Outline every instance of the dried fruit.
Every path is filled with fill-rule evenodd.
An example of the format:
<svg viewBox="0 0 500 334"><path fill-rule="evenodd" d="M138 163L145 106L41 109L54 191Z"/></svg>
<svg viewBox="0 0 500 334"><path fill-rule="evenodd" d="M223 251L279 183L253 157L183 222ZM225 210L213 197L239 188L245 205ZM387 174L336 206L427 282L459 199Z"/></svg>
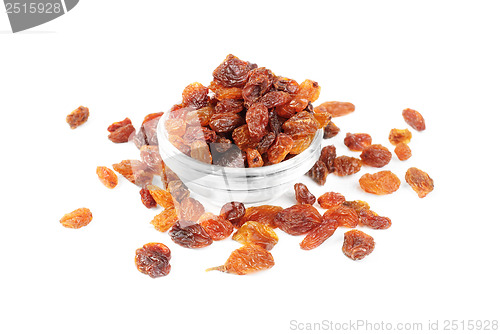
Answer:
<svg viewBox="0 0 500 334"><path fill-rule="evenodd" d="M213 164L226 167L237 168L245 168L245 160L242 151L236 146L232 145L230 149L223 153L218 155L213 155Z"/></svg>
<svg viewBox="0 0 500 334"><path fill-rule="evenodd" d="M319 123L312 114L306 111L301 111L293 116L283 123L282 128L285 133L291 136L296 135L304 136L309 135L314 135L320 127Z"/></svg>
<svg viewBox="0 0 500 334"><path fill-rule="evenodd" d="M358 214L359 215L361 211L370 209L370 207L368 203L364 201L358 200L354 200L356 201L346 201L342 203L342 205L350 208L354 209Z"/></svg>
<svg viewBox="0 0 500 334"><path fill-rule="evenodd" d="M267 108L264 104L260 103L253 103L247 111L246 116L246 120L251 140L255 142L259 142L266 133L266 128L268 124L269 117Z"/></svg>
<svg viewBox="0 0 500 334"><path fill-rule="evenodd" d="M335 192L326 192L318 198L318 204L319 204L321 208L326 209L336 208L345 202L345 198L342 194Z"/></svg>
<svg viewBox="0 0 500 334"><path fill-rule="evenodd" d="M171 257L171 252L169 248L165 245L161 243L147 243L143 247L136 250L135 261L136 267L141 273L146 274L153 278L162 277L168 275L171 269L170 261Z"/></svg>
<svg viewBox="0 0 500 334"><path fill-rule="evenodd" d="M308 175L316 182L320 185L324 185L326 183L326 179L328 175L328 170L324 162L319 160L313 166L308 172Z"/></svg>
<svg viewBox="0 0 500 334"><path fill-rule="evenodd" d="M262 67L251 70L248 74L248 80L243 89L242 94L243 98L245 102L245 106L248 108L268 92L273 82L274 75L271 71L263 67Z"/></svg>
<svg viewBox="0 0 500 334"><path fill-rule="evenodd" d="M152 208L157 206L157 204L150 192L147 188L142 188L140 191L141 200L145 207L148 208Z"/></svg>
<svg viewBox="0 0 500 334"><path fill-rule="evenodd" d="M368 173L363 175L359 180L360 187L366 192L378 195L383 195L390 194L398 190L400 185L400 181L398 177L393 173L389 171L382 171L372 174Z"/></svg>
<svg viewBox="0 0 500 334"><path fill-rule="evenodd" d="M88 120L89 114L89 109L85 107L81 106L76 109L66 116L66 121L69 125L71 129L74 129L79 126L83 124Z"/></svg>
<svg viewBox="0 0 500 334"><path fill-rule="evenodd" d="M282 161L290 151L294 144L293 138L288 135L283 133L279 133L275 140L275 141L268 150L267 155L268 159L271 164L276 164Z"/></svg>
<svg viewBox="0 0 500 334"><path fill-rule="evenodd" d="M324 133L323 137L324 139L328 139L333 137L337 135L340 131L340 130L334 123L330 121L325 127L324 129Z"/></svg>
<svg viewBox="0 0 500 334"><path fill-rule="evenodd" d="M362 166L362 161L359 159L353 157L345 156L340 156L335 158L334 163L334 174L338 176L345 176L354 174L360 171Z"/></svg>
<svg viewBox="0 0 500 334"><path fill-rule="evenodd" d="M233 113L229 112L230 113L218 113L213 115L210 120L209 124L212 129L218 133L227 133L232 131L236 128L244 123L244 119L238 114Z"/></svg>
<svg viewBox="0 0 500 334"><path fill-rule="evenodd" d="M391 144L396 145L400 143L408 144L411 140L412 136L411 132L407 129L391 129L389 136L389 140Z"/></svg>
<svg viewBox="0 0 500 334"><path fill-rule="evenodd" d="M173 197L170 192L159 187L154 185L148 185L147 188L149 192L153 198L155 202L164 208L170 208L174 206L174 202Z"/></svg>
<svg viewBox="0 0 500 334"><path fill-rule="evenodd" d="M64 215L60 220L60 222L64 227L78 229L89 224L92 220L92 215L91 211L87 208L80 208Z"/></svg>
<svg viewBox="0 0 500 334"><path fill-rule="evenodd" d="M355 111L355 107L352 103L346 102L328 101L330 102L325 102L314 108L315 112L317 111L320 112L328 112L333 117L337 117L346 115L351 113Z"/></svg>
<svg viewBox="0 0 500 334"><path fill-rule="evenodd" d="M100 181L108 188L112 189L116 186L118 182L118 178L116 174L110 169L104 166L98 166L96 169L96 174L97 174Z"/></svg>
<svg viewBox="0 0 500 334"><path fill-rule="evenodd" d="M190 148L191 154L190 152L191 157L201 162L208 163L206 164L211 164L212 162L212 157L208 144L203 140L196 140L191 144Z"/></svg>
<svg viewBox="0 0 500 334"><path fill-rule="evenodd" d="M233 224L233 226L238 227L242 225L238 224L245 214L246 210L244 204L240 202L236 202L234 201L225 204L221 207L220 214L221 217L227 220Z"/></svg>
<svg viewBox="0 0 500 334"><path fill-rule="evenodd" d="M419 198L423 198L434 189L434 183L427 173L415 167L410 167L407 171L405 175L405 179L406 181L418 195Z"/></svg>
<svg viewBox="0 0 500 334"><path fill-rule="evenodd" d="M205 211L204 205L197 200L193 198L189 197L188 198L184 198L180 204L179 211L179 215L181 220L186 221L197 221Z"/></svg>
<svg viewBox="0 0 500 334"><path fill-rule="evenodd" d="M335 221L331 222L324 223L310 230L300 244L301 249L306 250L310 250L316 248L333 235L336 230L338 226Z"/></svg>
<svg viewBox="0 0 500 334"><path fill-rule="evenodd" d="M227 220L220 216L215 215L207 212L202 215L198 220L198 224L200 224L210 236L214 241L222 240L230 236L233 230L233 225Z"/></svg>
<svg viewBox="0 0 500 334"><path fill-rule="evenodd" d="M208 88L197 82L196 82L187 86L184 90L182 94L182 107L192 107L196 109L204 107L208 104L209 99L208 94Z"/></svg>
<svg viewBox="0 0 500 334"><path fill-rule="evenodd" d="M294 155L302 153L305 150L309 147L314 138L314 134L312 134L304 136L300 136L296 135L292 137L294 141L292 148L289 153L290 155Z"/></svg>
<svg viewBox="0 0 500 334"><path fill-rule="evenodd" d="M239 99L223 99L219 101L218 101L214 111L217 113L225 113L227 112L238 113L242 111L244 107L243 104L244 101Z"/></svg>
<svg viewBox="0 0 500 334"><path fill-rule="evenodd" d="M185 222L178 222L171 227L169 234L173 242L183 247L190 248L202 248L211 245L213 241L209 234L205 230L201 225L191 222L183 221Z"/></svg>
<svg viewBox="0 0 500 334"><path fill-rule="evenodd" d="M262 167L264 164L262 157L258 151L259 150L248 148L246 151L247 161L248 167L252 168L255 167Z"/></svg>
<svg viewBox="0 0 500 334"><path fill-rule="evenodd" d="M280 206L264 205L259 206L251 207L246 209L244 215L235 226L238 228L248 221L256 221L262 224L268 225L273 228L276 228L274 221L276 215L284 209Z"/></svg>
<svg viewBox="0 0 500 334"><path fill-rule="evenodd" d="M375 246L375 243L372 237L365 233L361 231L355 229L348 231L344 234L344 241L342 249L344 254L348 257L353 260L361 260L372 252Z"/></svg>
<svg viewBox="0 0 500 334"><path fill-rule="evenodd" d="M365 210L361 210L358 214L359 218L359 225L362 226L366 226L373 229L385 229L389 228L392 224L392 223L390 219L386 217L380 216L371 210L367 209L363 209Z"/></svg>
<svg viewBox="0 0 500 334"><path fill-rule="evenodd" d="M398 143L400 144L397 144L394 150L395 153L399 160L404 161L408 159L412 156L412 153L410 148L407 144L403 143Z"/></svg>
<svg viewBox="0 0 500 334"><path fill-rule="evenodd" d="M127 180L140 187L143 187L151 183L153 178L153 174L148 170L147 166L144 162L137 160L124 160L119 163L112 165L113 169L127 179Z"/></svg>
<svg viewBox="0 0 500 334"><path fill-rule="evenodd" d="M325 112L315 112L314 111L313 116L318 122L319 126L319 128L324 128L332 121L330 121L332 117L329 113Z"/></svg>
<svg viewBox="0 0 500 334"><path fill-rule="evenodd" d="M107 129L108 132L113 132L122 127L127 125L131 125L132 124L131 120L127 117L122 121L112 123Z"/></svg>
<svg viewBox="0 0 500 334"><path fill-rule="evenodd" d="M304 234L322 223L322 215L312 205L304 204L298 204L283 210L276 215L274 219L274 224L279 228L285 232L292 235L299 235Z"/></svg>
<svg viewBox="0 0 500 334"><path fill-rule="evenodd" d="M169 135L183 136L186 131L186 125L187 125L185 120L180 118L172 118L165 120L165 121L164 125L166 130ZM197 114L195 110L196 121L197 120L198 120ZM196 124L194 125L198 125L200 124Z"/></svg>
<svg viewBox="0 0 500 334"><path fill-rule="evenodd" d="M147 167L147 169L156 175L161 175L164 169L163 161L159 152L158 146L144 145L140 149L140 155L141 159Z"/></svg>
<svg viewBox="0 0 500 334"><path fill-rule="evenodd" d="M379 144L375 144L367 147L363 150L360 156L362 162L366 165L379 168L384 166L388 164L391 160L392 156L391 152L385 147Z"/></svg>
<svg viewBox="0 0 500 334"><path fill-rule="evenodd" d="M294 186L295 193L295 197L298 204L308 204L312 205L316 202L316 197L308 190L307 186L302 183L296 183Z"/></svg>
<svg viewBox="0 0 500 334"><path fill-rule="evenodd" d="M267 152L268 150L274 142L276 138L276 136L275 132L271 131L266 134L258 144L256 148L261 155ZM234 131L233 134L234 136Z"/></svg>
<svg viewBox="0 0 500 334"><path fill-rule="evenodd" d="M338 226L352 228L356 227L358 225L359 219L357 212L352 208L345 206L341 205L336 207L329 209L324 213L323 218L323 223L328 223L335 222Z"/></svg>
<svg viewBox="0 0 500 334"><path fill-rule="evenodd" d="M244 275L258 271L268 269L274 266L274 260L270 252L259 246L255 245L246 245L234 251L233 251L224 265L207 269L207 271L215 270L240 275Z"/></svg>
<svg viewBox="0 0 500 334"><path fill-rule="evenodd" d="M135 129L131 122L129 118L126 118L122 121L116 122L107 127L110 134L108 135L108 139L115 143L124 143L134 138L135 134Z"/></svg>
<svg viewBox="0 0 500 334"><path fill-rule="evenodd" d="M408 108L403 110L402 114L404 119L406 123L416 130L421 131L425 130L426 126L425 125L425 121L423 117L418 111L411 109Z"/></svg>
<svg viewBox="0 0 500 334"><path fill-rule="evenodd" d="M168 191L177 202L182 202L182 200L190 195L190 191L189 190L184 183L180 180L175 180L168 183Z"/></svg>
<svg viewBox="0 0 500 334"><path fill-rule="evenodd" d="M269 251L277 244L278 240L278 236L270 226L253 221L248 221L244 224L243 224L233 236L232 239L241 243L245 245L253 244L261 247Z"/></svg>
<svg viewBox="0 0 500 334"><path fill-rule="evenodd" d="M226 87L243 87L247 80L249 72L253 69L257 67L257 65L241 60L235 56L230 53L223 62L213 71L213 75L214 79L218 81L222 85Z"/></svg>
<svg viewBox="0 0 500 334"><path fill-rule="evenodd" d="M299 90L299 85L295 80L280 76L278 76L274 78L274 80L273 85L276 90L286 92L290 94L297 94Z"/></svg>
<svg viewBox="0 0 500 334"><path fill-rule="evenodd" d="M353 134L351 133L347 133L345 138L344 140L344 144L352 151L361 151L365 148L371 145L372 141L372 139L370 135L365 133L357 133Z"/></svg>
<svg viewBox="0 0 500 334"><path fill-rule="evenodd" d="M336 147L333 145L329 145L322 148L321 153L319 159L321 161L324 163L329 173L330 173L334 172L335 168L335 164L334 164L336 156Z"/></svg>
<svg viewBox="0 0 500 334"><path fill-rule="evenodd" d="M272 108L283 105L290 102L292 98L292 97L289 93L282 91L271 91L267 93L258 101L261 103L267 108Z"/></svg>
<svg viewBox="0 0 500 334"><path fill-rule="evenodd" d="M150 223L154 226L155 229L161 232L165 232L169 230L172 226L178 222L178 217L174 206L170 206L172 207L165 208L163 211L156 215Z"/></svg>

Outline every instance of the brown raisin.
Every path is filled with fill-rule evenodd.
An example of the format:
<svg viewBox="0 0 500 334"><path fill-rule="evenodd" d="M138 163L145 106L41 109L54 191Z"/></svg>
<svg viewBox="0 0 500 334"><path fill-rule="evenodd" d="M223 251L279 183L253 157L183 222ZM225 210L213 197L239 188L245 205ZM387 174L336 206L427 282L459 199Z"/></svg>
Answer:
<svg viewBox="0 0 500 334"><path fill-rule="evenodd" d="M233 225L227 220L220 216L215 215L207 212L208 213L204 213L199 219L197 223L201 225L214 241L222 240L230 236L233 230Z"/></svg>
<svg viewBox="0 0 500 334"><path fill-rule="evenodd" d="M261 103L267 108L272 108L283 105L290 102L292 98L291 95L286 92L282 91L271 91L267 93L258 101Z"/></svg>
<svg viewBox="0 0 500 334"><path fill-rule="evenodd" d="M213 241L209 234L205 230L202 226L193 222L181 221L174 224L170 230L169 234L173 242L183 247L190 248L202 248L211 245Z"/></svg>
<svg viewBox="0 0 500 334"><path fill-rule="evenodd" d="M332 236L338 227L335 221L331 222L328 222L320 225L310 230L300 244L301 249L306 250L310 250L315 248L319 246L330 237Z"/></svg>
<svg viewBox="0 0 500 334"><path fill-rule="evenodd" d="M329 113L325 112L318 111L313 113L314 118L318 121L319 127L320 128L324 128L332 121L330 121L332 117Z"/></svg>
<svg viewBox="0 0 500 334"><path fill-rule="evenodd" d="M359 221L359 217L356 211L352 208L345 206L340 205L336 207L329 209L323 214L323 219L324 223L332 222L336 222L338 226L353 228L357 226Z"/></svg>
<svg viewBox="0 0 500 334"><path fill-rule="evenodd" d="M244 119L238 114L232 113L219 113L213 115L210 120L209 124L212 129L218 133L227 133L232 131L244 123Z"/></svg>
<svg viewBox="0 0 500 334"><path fill-rule="evenodd" d="M232 137L234 141L234 142L240 149L241 150L245 150L249 148L256 148L258 144L258 142L253 141L250 134L248 126L248 124L244 124L244 125L237 127L232 133Z"/></svg>
<svg viewBox="0 0 500 334"><path fill-rule="evenodd" d="M113 132L122 127L127 125L131 125L132 124L131 120L127 117L122 121L112 123L107 129L108 132Z"/></svg>
<svg viewBox="0 0 500 334"><path fill-rule="evenodd" d="M318 198L318 204L319 204L321 208L326 209L336 208L345 202L345 198L342 194L335 192L326 192Z"/></svg>
<svg viewBox="0 0 500 334"><path fill-rule="evenodd" d="M224 113L229 112L234 113L238 113L242 111L244 107L243 104L244 100L234 99L224 99L222 100L217 102L217 104L215 108L215 112L218 113Z"/></svg>
<svg viewBox="0 0 500 334"><path fill-rule="evenodd" d="M118 128L109 134L108 137L109 140L115 143L123 143L128 142L128 141L133 139L135 135L135 129L133 125L132 124L128 124L126 125Z"/></svg>
<svg viewBox="0 0 500 334"><path fill-rule="evenodd" d="M273 228L277 227L274 222L275 216L284 209L280 206L264 205L259 206L251 207L246 209L244 215L235 226L240 228L245 222L250 221L256 221L262 224L268 225Z"/></svg>
<svg viewBox="0 0 500 334"><path fill-rule="evenodd" d="M407 144L411 141L412 136L411 132L407 129L391 129L389 136L389 140L391 144L396 145L399 143L403 143Z"/></svg>
<svg viewBox="0 0 500 334"><path fill-rule="evenodd" d="M312 205L304 204L298 204L283 210L276 215L274 219L274 222L276 226L285 232L291 235L301 235L306 233L322 223L322 215Z"/></svg>
<svg viewBox="0 0 500 334"><path fill-rule="evenodd" d="M273 82L274 76L272 72L264 67L260 67L252 70L248 73L248 80L243 89L242 94L243 98L245 102L245 106L248 108L268 92Z"/></svg>
<svg viewBox="0 0 500 334"><path fill-rule="evenodd" d="M175 180L168 183L168 191L176 201L180 203L182 200L190 195L190 192L184 183L180 180Z"/></svg>
<svg viewBox="0 0 500 334"><path fill-rule="evenodd" d="M301 111L293 116L283 123L282 128L285 133L291 136L298 135L302 136L315 134L320 127L319 123L312 114L305 111Z"/></svg>
<svg viewBox="0 0 500 334"><path fill-rule="evenodd" d="M360 171L362 166L362 161L359 159L353 157L345 156L340 156L335 158L334 163L334 174L338 176L345 176L354 174Z"/></svg>
<svg viewBox="0 0 500 334"><path fill-rule="evenodd" d="M154 226L155 229L161 232L167 232L172 226L178 222L178 217L174 206L173 206L166 208L154 217L150 223Z"/></svg>
<svg viewBox="0 0 500 334"><path fill-rule="evenodd" d="M137 160L124 160L119 163L112 165L113 169L127 179L127 180L140 187L151 184L153 178L153 174L148 170L147 166L144 162Z"/></svg>
<svg viewBox="0 0 500 334"><path fill-rule="evenodd" d="M264 164L264 162L261 155L258 151L258 150L250 148L246 150L247 160L248 167L252 168L257 167L262 167Z"/></svg>
<svg viewBox="0 0 500 334"><path fill-rule="evenodd" d="M403 143L400 143L395 146L394 151L399 160L404 161L409 159L412 155L411 149L410 148L407 144Z"/></svg>
<svg viewBox="0 0 500 334"><path fill-rule="evenodd" d="M392 155L390 151L385 147L379 144L375 144L367 147L361 153L360 157L363 163L368 166L380 168L386 165L391 161Z"/></svg>
<svg viewBox="0 0 500 334"><path fill-rule="evenodd" d="M179 213L180 219L184 221L197 221L205 211L203 204L194 198L189 197L184 199L180 202Z"/></svg>
<svg viewBox="0 0 500 334"><path fill-rule="evenodd" d="M372 141L372 139L370 135L365 133L357 133L353 134L351 133L347 133L345 138L344 140L344 144L352 151L361 151L365 148L371 145Z"/></svg>
<svg viewBox="0 0 500 334"><path fill-rule="evenodd" d="M337 135L340 131L340 129L331 121L325 126L324 131L323 139L328 139L333 137Z"/></svg>
<svg viewBox="0 0 500 334"><path fill-rule="evenodd" d="M370 209L370 207L368 203L364 201L358 200L354 200L356 201L346 201L341 205L354 209L358 214L359 215L361 211Z"/></svg>
<svg viewBox="0 0 500 334"><path fill-rule="evenodd" d="M247 111L246 116L246 120L251 140L255 142L259 142L265 134L269 119L268 110L262 103L253 103Z"/></svg>
<svg viewBox="0 0 500 334"><path fill-rule="evenodd" d="M147 188L150 194L153 198L155 202L164 208L170 208L174 206L174 202L173 197L170 192L159 187L154 185L148 185Z"/></svg>
<svg viewBox="0 0 500 334"><path fill-rule="evenodd" d="M190 126L205 127L209 125L210 118L211 118L214 112L213 108L209 106L195 110L189 111L186 115L184 120L187 126Z"/></svg>
<svg viewBox="0 0 500 334"><path fill-rule="evenodd" d="M296 155L301 153L309 147L314 138L314 135L300 136L294 135L293 137L294 143L289 153L291 155Z"/></svg>
<svg viewBox="0 0 500 334"><path fill-rule="evenodd" d="M205 141L201 140L197 140L192 143L191 142L190 151L190 156L198 161L210 164L212 163L212 156L208 145Z"/></svg>
<svg viewBox="0 0 500 334"><path fill-rule="evenodd" d="M118 183L118 178L116 174L112 170L107 167L103 166L98 166L96 169L96 174L97 174L100 181L108 188L113 189Z"/></svg>
<svg viewBox="0 0 500 334"><path fill-rule="evenodd" d="M248 221L244 224L243 224L233 236L232 239L245 245L252 244L257 245L269 251L277 244L278 240L278 236L270 226L253 221Z"/></svg>
<svg viewBox="0 0 500 334"><path fill-rule="evenodd" d="M335 168L334 161L335 163L336 153L336 147L333 145L329 145L322 148L321 153L319 159L321 161L324 163L329 173L330 173L334 172Z"/></svg>
<svg viewBox="0 0 500 334"><path fill-rule="evenodd" d="M219 153L223 153L229 150L232 146L233 145L231 140L222 136L218 135L217 134L215 141L212 143L210 143L210 147L211 151L215 150L215 152Z"/></svg>
<svg viewBox="0 0 500 334"><path fill-rule="evenodd" d="M383 195L390 194L398 190L400 185L400 181L398 177L393 173L389 171L382 171L377 173L371 174L368 173L363 175L359 180L359 183L362 189L366 192L378 195Z"/></svg>
<svg viewBox="0 0 500 334"><path fill-rule="evenodd" d="M276 164L282 161L290 151L294 144L293 138L288 135L283 133L279 133L275 140L275 141L268 150L267 155L268 159L271 164Z"/></svg>
<svg viewBox="0 0 500 334"><path fill-rule="evenodd" d="M365 210L361 210L358 214L359 218L359 225L361 226L365 226L374 229L385 229L389 228L392 224L391 220L390 219L386 217L380 216L371 210L367 209L363 209Z"/></svg>
<svg viewBox="0 0 500 334"><path fill-rule="evenodd" d="M404 109L402 114L404 119L406 123L416 130L421 131L425 130L426 126L425 125L425 121L423 117L418 111L412 109L406 108L408 109Z"/></svg>
<svg viewBox="0 0 500 334"><path fill-rule="evenodd" d="M213 156L213 164L226 167L237 168L245 168L245 158L243 155L244 151L241 151L237 146L233 145L230 149L220 154Z"/></svg>
<svg viewBox="0 0 500 334"><path fill-rule="evenodd" d="M241 60L235 56L230 53L223 62L213 71L213 75L214 79L218 81L222 85L226 87L243 87L247 81L249 72L253 69L257 67L257 65Z"/></svg>
<svg viewBox="0 0 500 334"><path fill-rule="evenodd" d="M148 208L152 208L157 206L157 204L150 192L147 188L143 187L140 191L141 200L145 207Z"/></svg>
<svg viewBox="0 0 500 334"><path fill-rule="evenodd" d="M344 254L348 257L353 260L360 260L370 254L374 249L375 243L373 238L367 234L361 231L355 229L348 231L344 234L344 241L342 249Z"/></svg>
<svg viewBox="0 0 500 334"><path fill-rule="evenodd" d="M221 217L228 220L229 221L236 227L242 226L239 223L242 218L245 214L246 210L244 204L240 202L236 202L235 201L224 204L221 208L220 213Z"/></svg>
<svg viewBox="0 0 500 334"><path fill-rule="evenodd" d="M153 278L162 277L168 275L171 269L170 261L171 257L171 252L169 248L165 245L161 243L147 243L143 247L136 250L135 261L136 267L141 273L146 274Z"/></svg>
<svg viewBox="0 0 500 334"><path fill-rule="evenodd" d="M275 132L271 131L266 134L258 144L256 148L261 155L267 152L268 150L274 142L276 138L276 136ZM233 134L234 136L234 131Z"/></svg>
<svg viewBox="0 0 500 334"><path fill-rule="evenodd" d="M87 208L80 208L64 215L60 220L60 222L64 227L69 228L78 229L89 224L92 220L93 217L91 211Z"/></svg>
<svg viewBox="0 0 500 334"><path fill-rule="evenodd" d="M216 81L212 81L209 86L208 88L212 91L214 92L215 97L217 100L232 99L236 99L238 100L243 98L242 93L242 88L238 87L226 87L218 82Z"/></svg>
<svg viewBox="0 0 500 334"><path fill-rule="evenodd" d="M426 196L434 189L434 184L433 179L429 177L427 173L415 167L410 167L407 171L405 175L405 179L406 181L418 195L419 198L422 198Z"/></svg>
<svg viewBox="0 0 500 334"><path fill-rule="evenodd" d="M275 89L279 91L283 91L293 95L297 94L299 90L299 84L295 80L280 76L278 76L274 78L273 85Z"/></svg>
<svg viewBox="0 0 500 334"><path fill-rule="evenodd" d="M258 271L268 269L274 266L274 260L270 252L259 246L250 244L251 245L246 245L232 252L228 259L224 265L207 269L207 271L215 270L240 275L244 275Z"/></svg>
<svg viewBox="0 0 500 334"><path fill-rule="evenodd" d="M182 94L182 103L183 107L192 107L196 109L201 108L207 106L209 100L208 93L208 88L197 82L196 82L187 86L184 90Z"/></svg>
<svg viewBox="0 0 500 334"><path fill-rule="evenodd" d="M88 120L89 114L89 109L85 107L81 106L76 109L66 116L66 121L69 125L71 129L74 129L83 124Z"/></svg>
<svg viewBox="0 0 500 334"><path fill-rule="evenodd" d="M296 183L294 186L295 193L295 197L298 204L308 204L312 205L316 202L316 197L308 190L307 186L302 183Z"/></svg>
<svg viewBox="0 0 500 334"><path fill-rule="evenodd" d="M329 101L330 102L325 102L316 107L315 106L315 111L323 112L327 112L333 117L338 117L346 115L351 113L355 111L355 106L351 103L347 102Z"/></svg>
<svg viewBox="0 0 500 334"><path fill-rule="evenodd" d="M324 162L319 160L313 166L308 172L308 175L316 182L320 185L324 185L326 183L326 179L328 175L328 170Z"/></svg>

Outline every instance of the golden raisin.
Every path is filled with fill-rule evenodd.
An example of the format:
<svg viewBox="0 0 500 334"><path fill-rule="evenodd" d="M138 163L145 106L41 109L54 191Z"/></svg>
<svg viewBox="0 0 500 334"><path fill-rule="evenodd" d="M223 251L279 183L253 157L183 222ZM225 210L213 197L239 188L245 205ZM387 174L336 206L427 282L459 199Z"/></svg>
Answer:
<svg viewBox="0 0 500 334"><path fill-rule="evenodd" d="M361 151L365 148L371 145L372 141L372 139L370 135L365 133L357 133L353 134L351 133L347 133L345 138L344 140L344 144L352 151Z"/></svg>
<svg viewBox="0 0 500 334"><path fill-rule="evenodd" d="M325 102L314 108L315 112L327 112L333 117L337 117L346 115L351 113L355 111L355 106L351 103L347 102L329 101L330 102Z"/></svg>
<svg viewBox="0 0 500 334"><path fill-rule="evenodd" d="M399 160L404 161L408 159L412 156L412 153L410 148L407 144L403 143L400 143L395 146L394 151Z"/></svg>
<svg viewBox="0 0 500 334"><path fill-rule="evenodd" d="M118 182L118 178L116 174L110 169L106 167L102 166L98 166L96 169L96 175L97 173L99 179L106 187L111 189L115 187L117 187L116 186Z"/></svg>
<svg viewBox="0 0 500 334"><path fill-rule="evenodd" d="M124 160L119 163L112 165L113 169L124 177L129 181L138 186L142 187L152 183L153 175L154 174L149 171L147 166L144 162L137 160Z"/></svg>
<svg viewBox="0 0 500 334"><path fill-rule="evenodd" d="M157 204L158 204L164 208L169 208L174 206L174 203L172 195L167 191L161 188L154 185L148 185L147 188L153 198Z"/></svg>
<svg viewBox="0 0 500 334"><path fill-rule="evenodd" d="M244 214L239 221L236 227L242 226L245 222L250 221L256 221L262 224L268 225L275 229L276 225L274 223L274 219L277 214L283 210L283 208L279 206L265 205L250 207L246 209Z"/></svg>
<svg viewBox="0 0 500 334"><path fill-rule="evenodd" d="M360 171L362 166L362 161L356 158L343 155L344 156L339 156L334 159L334 166L333 170L335 175L340 176L345 176L354 174Z"/></svg>
<svg viewBox="0 0 500 334"><path fill-rule="evenodd" d="M342 194L334 192L327 192L319 197L318 199L318 203L322 209L328 209L335 208L341 205L345 201L345 197Z"/></svg>
<svg viewBox="0 0 500 334"><path fill-rule="evenodd" d="M327 222L320 225L310 230L300 244L301 249L306 250L310 250L316 248L333 235L336 230L338 226L335 221L330 221L332 222Z"/></svg>
<svg viewBox="0 0 500 334"><path fill-rule="evenodd" d="M434 183L427 173L415 167L410 167L407 171L405 175L405 179L406 181L418 195L419 198L422 198L426 196L434 189Z"/></svg>
<svg viewBox="0 0 500 334"><path fill-rule="evenodd" d="M232 252L228 259L224 265L207 269L207 271L215 270L240 275L244 275L258 271L268 269L274 266L274 260L270 252L257 245L250 244L242 247Z"/></svg>
<svg viewBox="0 0 500 334"><path fill-rule="evenodd" d="M418 111L412 109L406 108L408 109L404 109L402 114L404 119L406 123L416 130L421 131L425 130L426 126L425 125L425 121L423 117Z"/></svg>
<svg viewBox="0 0 500 334"><path fill-rule="evenodd" d="M220 216L215 215L208 212L201 215L201 216L198 220L198 224L200 224L210 236L214 241L222 240L230 236L233 230L233 225L227 220Z"/></svg>
<svg viewBox="0 0 500 334"><path fill-rule="evenodd" d="M88 120L89 114L89 109L85 107L81 106L80 106L69 114L67 115L66 120L72 130L79 126L83 124Z"/></svg>
<svg viewBox="0 0 500 334"><path fill-rule="evenodd" d="M294 143L293 138L288 135L283 133L279 133L275 141L267 151L267 155L268 159L271 164L276 164L282 161L287 155L293 147Z"/></svg>
<svg viewBox="0 0 500 334"><path fill-rule="evenodd" d="M232 239L246 245L250 244L254 244L259 246L269 251L274 247L278 241L278 236L270 226L253 221L248 221L244 224L243 224L233 236Z"/></svg>
<svg viewBox="0 0 500 334"><path fill-rule="evenodd" d="M150 223L154 226L155 229L161 232L165 232L169 230L172 226L178 222L178 217L174 206L166 208L163 211L156 215Z"/></svg>
<svg viewBox="0 0 500 334"><path fill-rule="evenodd" d="M379 168L384 166L388 164L391 160L392 156L391 152L385 147L379 144L374 144L364 148L360 156L362 162L366 165Z"/></svg>
<svg viewBox="0 0 500 334"><path fill-rule="evenodd" d="M401 182L397 176L393 173L389 171L383 171L372 174L367 173L363 175L359 180L360 187L366 192L378 195L383 195L390 194L398 190Z"/></svg>
<svg viewBox="0 0 500 334"><path fill-rule="evenodd" d="M91 211L87 208L80 208L64 215L60 220L60 222L64 227L78 229L89 224L92 220L92 215Z"/></svg>
<svg viewBox="0 0 500 334"><path fill-rule="evenodd" d="M359 219L357 212L352 208L345 206L340 205L327 210L323 215L323 219L324 223L335 222L339 226L353 228L358 225Z"/></svg>
<svg viewBox="0 0 500 334"><path fill-rule="evenodd" d="M408 144L411 140L412 136L411 132L407 129L391 129L389 136L389 140L391 144L396 145L400 143Z"/></svg>
<svg viewBox="0 0 500 334"><path fill-rule="evenodd" d="M375 243L373 238L367 234L361 231L355 229L348 231L344 234L344 241L342 249L344 254L348 257L353 260L360 260L370 254L374 249Z"/></svg>

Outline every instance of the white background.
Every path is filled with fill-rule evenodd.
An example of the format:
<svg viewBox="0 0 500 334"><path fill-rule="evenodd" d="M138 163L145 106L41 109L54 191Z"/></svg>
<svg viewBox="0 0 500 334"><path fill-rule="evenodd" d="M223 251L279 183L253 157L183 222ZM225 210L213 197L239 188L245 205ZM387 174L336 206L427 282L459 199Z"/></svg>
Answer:
<svg viewBox="0 0 500 334"><path fill-rule="evenodd" d="M1 281L0 288L0 333L192 333L196 332L241 333L291 333L290 321L309 322L331 321L418 322L456 320L499 320L499 296L498 139L500 57L498 7L494 1L351 1L267 1L235 2L97 1L83 0L73 10L61 18L22 33L11 34L6 14L0 13L0 117L2 145L2 194L0 226ZM335 143L339 154L355 155L343 146L345 132L369 132L375 142L393 149L387 139L390 128L406 128L400 112L407 107L419 110L426 118L427 130L413 133L411 159L400 163L394 156L388 168L403 180L406 169L413 166L426 170L435 181L435 192L420 200L405 182L395 194L377 197L360 191L357 181L363 173L379 171L365 166L359 174L341 179L330 174L326 186L320 187L304 176L299 178L317 196L327 191L339 191L349 199L367 200L375 211L392 219L394 225L387 231L364 230L376 239L376 250L363 261L353 262L341 253L343 229L314 251L303 251L297 246L302 239L279 232L280 241L272 252L277 265L269 271L243 277L203 270L223 263L238 243L227 239L202 250L182 249L148 223L158 211L147 210L140 202L138 188L121 178L118 188L110 190L99 184L94 168L139 156L133 143L116 145L107 140L107 125L129 116L137 127L147 113L165 111L179 100L183 87L194 81L209 84L212 71L229 52L296 80L315 79L323 87L318 103L330 100L354 102L357 112L335 121L343 132L324 144ZM172 249L172 270L169 276L154 280L136 271L133 252L147 242L163 242ZM94 212L92 224L79 230L64 229L58 222L62 215L84 205ZM84 126L70 131L64 117L81 104L90 107L90 119ZM275 203L288 206L295 202L291 190Z"/></svg>

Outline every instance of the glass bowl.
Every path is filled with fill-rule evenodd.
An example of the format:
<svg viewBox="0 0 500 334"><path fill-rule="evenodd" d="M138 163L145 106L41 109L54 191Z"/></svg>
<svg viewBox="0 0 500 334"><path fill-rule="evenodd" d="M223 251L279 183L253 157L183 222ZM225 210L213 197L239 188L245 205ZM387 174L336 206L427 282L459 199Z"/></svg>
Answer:
<svg viewBox="0 0 500 334"><path fill-rule="evenodd" d="M190 157L181 152L169 142L167 132L164 125L169 113L165 113L160 119L157 126L157 131L159 151L164 162L183 181L190 191L214 204L220 205L232 201L236 201L248 204L263 204L279 196L292 187L297 178L307 173L318 159L320 155L323 130L318 130L309 147L301 153L294 157L274 165L251 168L242 168L226 167L204 163Z"/></svg>

